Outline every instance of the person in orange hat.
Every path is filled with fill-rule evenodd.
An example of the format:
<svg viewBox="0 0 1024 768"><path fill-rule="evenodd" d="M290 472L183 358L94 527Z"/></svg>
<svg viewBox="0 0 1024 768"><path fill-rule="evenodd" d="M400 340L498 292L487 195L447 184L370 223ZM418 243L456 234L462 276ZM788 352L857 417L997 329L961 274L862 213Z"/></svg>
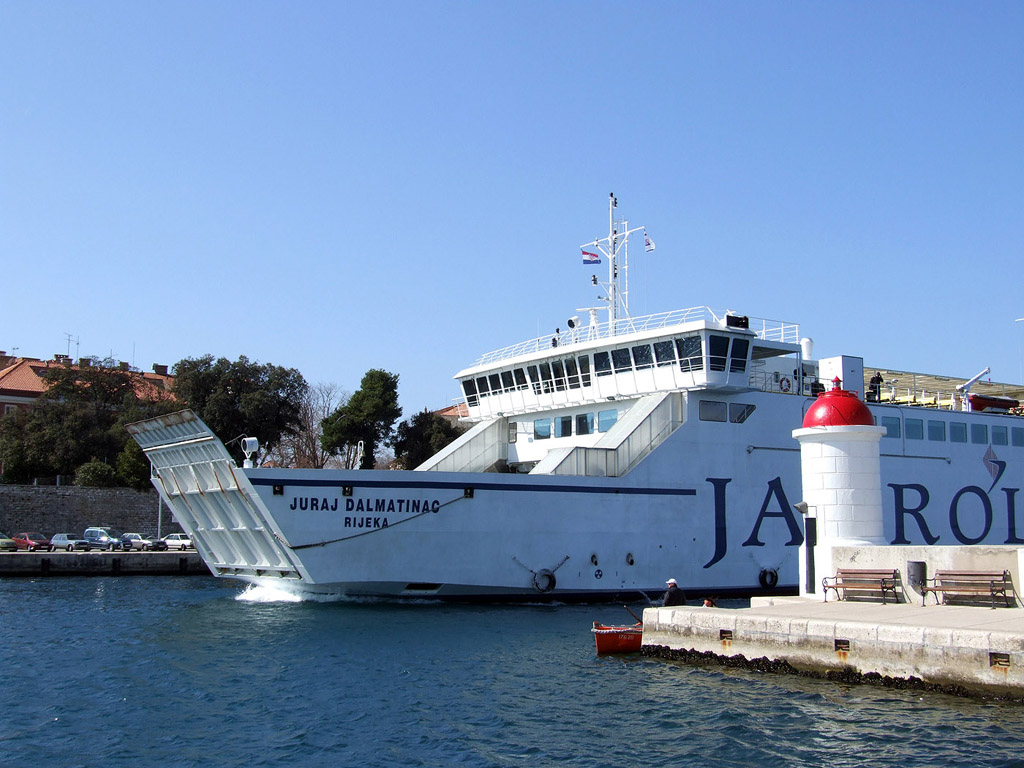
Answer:
<svg viewBox="0 0 1024 768"><path fill-rule="evenodd" d="M670 578L666 583L668 588L663 597L662 602L662 606L669 606L684 605L686 601L685 593L679 588L677 582L674 578Z"/></svg>

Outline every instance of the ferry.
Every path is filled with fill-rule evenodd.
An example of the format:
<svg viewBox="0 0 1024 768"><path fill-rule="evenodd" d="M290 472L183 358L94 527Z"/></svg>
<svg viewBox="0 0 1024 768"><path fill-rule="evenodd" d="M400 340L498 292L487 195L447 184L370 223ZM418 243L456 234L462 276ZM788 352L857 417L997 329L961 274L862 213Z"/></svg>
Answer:
<svg viewBox="0 0 1024 768"><path fill-rule="evenodd" d="M1024 480L1024 419L1020 419L1021 386L984 381L985 373L960 379L864 366L863 357L845 355L818 360L798 324L699 307L634 318L628 307L629 242L643 235L645 250L654 247L645 229L618 217L615 195L609 197L608 234L581 246L584 264L607 265L607 278L589 277L600 294L596 307L577 309L554 333L489 352L455 375L460 391L458 406L469 430L419 467L405 471L279 469L237 465L219 438L190 410L130 425L129 430L151 460L154 485L215 575L306 595L452 601L585 602L635 599L660 594L669 576L693 597L797 593L799 549L804 533L799 444L793 435L818 393L836 385L857 392L885 433L880 442L885 538L892 544L954 545L1023 544L1024 526L1015 505ZM242 442L248 457L258 446L248 438Z"/></svg>

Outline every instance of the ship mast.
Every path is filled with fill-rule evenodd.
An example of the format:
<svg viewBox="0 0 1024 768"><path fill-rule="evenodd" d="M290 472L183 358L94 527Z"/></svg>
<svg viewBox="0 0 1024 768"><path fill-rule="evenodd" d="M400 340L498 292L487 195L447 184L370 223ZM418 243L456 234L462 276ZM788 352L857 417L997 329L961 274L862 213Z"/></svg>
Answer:
<svg viewBox="0 0 1024 768"><path fill-rule="evenodd" d="M608 282L600 284L607 292L607 296L599 298L607 303L609 329L613 333L617 332L619 319L629 319L628 296L628 239L631 234L644 229L644 227L629 229L628 222L624 218L616 222L615 213L617 202L613 192L609 194L609 233L607 237L594 240L581 246L581 248L595 248L608 260Z"/></svg>

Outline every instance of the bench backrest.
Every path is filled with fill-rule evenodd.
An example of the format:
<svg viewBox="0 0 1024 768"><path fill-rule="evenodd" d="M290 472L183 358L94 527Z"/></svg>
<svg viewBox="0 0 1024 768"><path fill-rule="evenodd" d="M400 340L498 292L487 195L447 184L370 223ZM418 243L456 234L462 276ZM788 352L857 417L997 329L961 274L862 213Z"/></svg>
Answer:
<svg viewBox="0 0 1024 768"><path fill-rule="evenodd" d="M971 582L1010 581L1010 575L1008 571L936 571L934 579L937 581L956 582Z"/></svg>
<svg viewBox="0 0 1024 768"><path fill-rule="evenodd" d="M851 577L874 579L894 579L899 578L899 569L888 570L868 569L852 569L842 568L836 570L836 576L840 578Z"/></svg>

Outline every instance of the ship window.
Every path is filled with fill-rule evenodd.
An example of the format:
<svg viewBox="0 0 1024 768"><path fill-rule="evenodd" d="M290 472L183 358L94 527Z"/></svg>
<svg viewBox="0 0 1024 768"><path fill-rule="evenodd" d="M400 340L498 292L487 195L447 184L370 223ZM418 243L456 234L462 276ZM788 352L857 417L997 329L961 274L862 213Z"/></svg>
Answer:
<svg viewBox="0 0 1024 768"><path fill-rule="evenodd" d="M566 389L566 385L564 367L562 361L553 361L551 364L553 372L556 390L563 391Z"/></svg>
<svg viewBox="0 0 1024 768"><path fill-rule="evenodd" d="M513 372L516 385L516 389L525 390L527 387L526 375L523 369L517 367Z"/></svg>
<svg viewBox="0 0 1024 768"><path fill-rule="evenodd" d="M647 369L653 367L653 360L651 347L648 343L644 345L636 346L632 348L633 359L637 370Z"/></svg>
<svg viewBox="0 0 1024 768"><path fill-rule="evenodd" d="M1018 427L1011 427L1011 441L1013 446L1018 447L1024 447L1024 428Z"/></svg>
<svg viewBox="0 0 1024 768"><path fill-rule="evenodd" d="M516 443L517 441L518 426L516 422L508 422L508 443Z"/></svg>
<svg viewBox="0 0 1024 768"><path fill-rule="evenodd" d="M961 422L951 422L949 426L950 442L965 443L967 442L967 427L965 423Z"/></svg>
<svg viewBox="0 0 1024 768"><path fill-rule="evenodd" d="M552 376L550 366L548 363L540 363L539 368L541 379L541 388L544 393L548 393L552 391Z"/></svg>
<svg viewBox="0 0 1024 768"><path fill-rule="evenodd" d="M590 360L588 356L581 356L578 360L581 377L581 382L584 387L588 387L591 386L590 368Z"/></svg>
<svg viewBox="0 0 1024 768"><path fill-rule="evenodd" d="M654 352L656 361L658 366L663 366L675 364L676 358L674 345L671 340L667 340L654 343Z"/></svg>
<svg viewBox="0 0 1024 768"><path fill-rule="evenodd" d="M534 437L538 440L551 438L551 418L534 419Z"/></svg>
<svg viewBox="0 0 1024 768"><path fill-rule="evenodd" d="M611 373L611 365L609 353L605 351L594 353L594 367L595 373L598 377L610 375Z"/></svg>
<svg viewBox="0 0 1024 768"><path fill-rule="evenodd" d="M905 419L905 434L907 439L916 440L924 440L924 427L922 419L910 418Z"/></svg>
<svg viewBox="0 0 1024 768"><path fill-rule="evenodd" d="M744 423L754 411L756 406L752 404L738 403L729 403L729 421L733 423Z"/></svg>
<svg viewBox="0 0 1024 768"><path fill-rule="evenodd" d="M727 422L727 403L719 401L711 401L703 400L699 402L699 419L702 421L723 422Z"/></svg>
<svg viewBox="0 0 1024 768"><path fill-rule="evenodd" d="M885 438L898 438L901 436L900 423L899 417L883 416L881 419L881 426L885 427L886 431Z"/></svg>
<svg viewBox="0 0 1024 768"><path fill-rule="evenodd" d="M573 416L562 416L554 419L555 437L570 437L572 434L572 428Z"/></svg>
<svg viewBox="0 0 1024 768"><path fill-rule="evenodd" d="M700 336L694 335L676 339L676 343L680 362L680 369L683 371L696 371L703 370L702 345Z"/></svg>
<svg viewBox="0 0 1024 768"><path fill-rule="evenodd" d="M540 394L541 389L540 384L540 380L537 366L532 365L527 367L527 372L531 382L534 394Z"/></svg>
<svg viewBox="0 0 1024 768"><path fill-rule="evenodd" d="M714 371L726 371L726 360L728 352L729 342L728 337L713 335L709 335L708 342L709 370Z"/></svg>
<svg viewBox="0 0 1024 768"><path fill-rule="evenodd" d="M488 378L491 392L497 394L501 392L501 383L499 374L495 373L494 374L490 374Z"/></svg>
<svg viewBox="0 0 1024 768"><path fill-rule="evenodd" d="M564 362L567 375L568 385L570 389L576 389L580 388L580 381L577 368L576 360L573 358L567 358Z"/></svg>
<svg viewBox="0 0 1024 768"><path fill-rule="evenodd" d="M991 434L992 436L992 444L997 445L1004 446L1008 445L1008 438L1007 427L1003 426L992 426Z"/></svg>
<svg viewBox="0 0 1024 768"><path fill-rule="evenodd" d="M737 372L741 373L746 370L747 356L749 349L749 339L734 338L732 342L730 365L730 372Z"/></svg>
<svg viewBox="0 0 1024 768"><path fill-rule="evenodd" d="M586 413L576 415L576 435L587 435L593 433L594 429L594 413Z"/></svg>
<svg viewBox="0 0 1024 768"><path fill-rule="evenodd" d="M976 444L984 444L988 443L988 430L987 425L974 423L976 424L971 424L971 443Z"/></svg>
<svg viewBox="0 0 1024 768"><path fill-rule="evenodd" d="M610 430L617 420L617 410L608 410L598 412L598 432L604 433Z"/></svg>
<svg viewBox="0 0 1024 768"><path fill-rule="evenodd" d="M475 383L472 379L467 379L462 382L463 391L467 400L467 405L472 406L478 405L479 399Z"/></svg>
<svg viewBox="0 0 1024 768"><path fill-rule="evenodd" d="M620 348L618 349L613 349L611 353L614 369L616 373L630 370L632 366L629 349L627 348Z"/></svg>
<svg viewBox="0 0 1024 768"><path fill-rule="evenodd" d="M515 388L511 371L501 371L501 382L504 391L511 391Z"/></svg>
<svg viewBox="0 0 1024 768"><path fill-rule="evenodd" d="M946 430L944 421L932 420L928 420L928 441L940 441L944 442L946 439Z"/></svg>
<svg viewBox="0 0 1024 768"><path fill-rule="evenodd" d="M478 392L481 397L486 397L489 393L489 389L486 377L481 377L476 380Z"/></svg>

